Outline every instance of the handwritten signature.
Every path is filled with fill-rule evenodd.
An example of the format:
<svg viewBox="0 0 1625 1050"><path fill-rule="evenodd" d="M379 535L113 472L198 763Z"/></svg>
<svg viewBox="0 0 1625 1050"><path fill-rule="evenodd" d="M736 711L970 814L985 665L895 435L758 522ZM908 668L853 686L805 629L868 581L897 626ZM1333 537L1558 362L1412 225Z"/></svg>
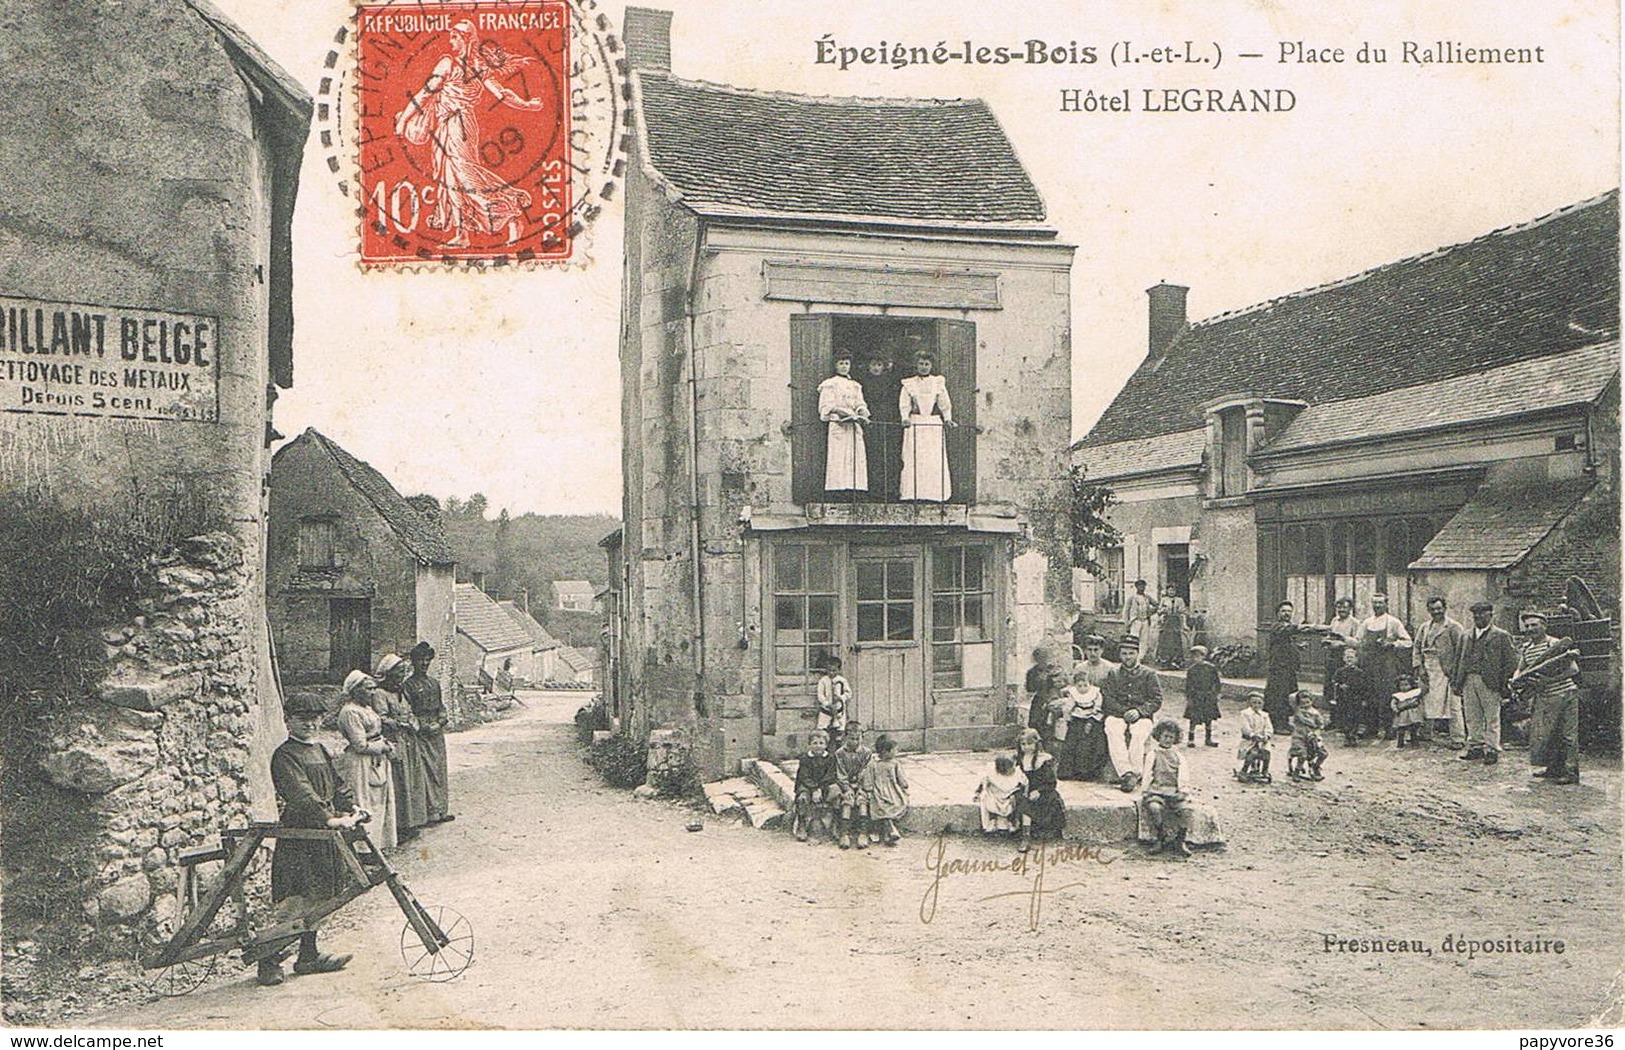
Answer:
<svg viewBox="0 0 1625 1050"><path fill-rule="evenodd" d="M936 916L943 880L959 876L1007 876L1030 881L1018 889L998 892L979 898L978 903L1013 897L1026 897L1028 904L1028 929L1034 932L1038 929L1044 896L1085 885L1085 882L1072 882L1057 886L1046 886L1046 879L1056 868L1088 861L1101 865L1113 863L1119 855L1094 845L1079 843L1037 843L1031 852L992 858L950 857L947 852L947 836L940 833L927 848L924 865L932 874L932 879L921 900L919 915L923 924L930 924Z"/></svg>

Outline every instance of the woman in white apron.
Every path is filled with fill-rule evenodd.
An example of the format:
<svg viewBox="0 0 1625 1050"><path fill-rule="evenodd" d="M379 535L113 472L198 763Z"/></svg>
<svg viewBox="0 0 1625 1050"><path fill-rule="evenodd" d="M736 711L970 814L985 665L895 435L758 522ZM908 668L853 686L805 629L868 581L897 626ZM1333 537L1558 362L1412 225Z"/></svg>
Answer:
<svg viewBox="0 0 1625 1050"><path fill-rule="evenodd" d="M943 376L933 374L934 361L930 354L920 353L915 358L916 374L902 380L899 401L899 411L903 421L902 460L900 500L946 502L952 494L945 438L946 428L952 426L952 406Z"/></svg>
<svg viewBox="0 0 1625 1050"><path fill-rule="evenodd" d="M819 418L827 423L827 455L824 487L826 491L868 491L868 462L863 427L870 417L862 386L851 377L852 356L842 351L835 358L835 373L819 384Z"/></svg>

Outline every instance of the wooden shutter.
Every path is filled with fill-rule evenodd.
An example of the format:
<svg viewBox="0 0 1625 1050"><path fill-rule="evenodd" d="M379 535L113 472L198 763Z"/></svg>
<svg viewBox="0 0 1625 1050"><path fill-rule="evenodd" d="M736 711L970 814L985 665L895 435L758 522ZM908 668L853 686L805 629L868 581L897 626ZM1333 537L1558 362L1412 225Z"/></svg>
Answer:
<svg viewBox="0 0 1625 1050"><path fill-rule="evenodd" d="M818 386L832 371L832 324L830 315L799 314L791 317L790 346L792 500L800 504L820 501L823 492L826 461L827 428L818 419Z"/></svg>
<svg viewBox="0 0 1625 1050"><path fill-rule="evenodd" d="M973 322L954 320L938 321L938 367L944 377L953 408L954 421L961 425L947 431L947 449L954 502L973 503L976 497L977 404L976 399L976 328Z"/></svg>

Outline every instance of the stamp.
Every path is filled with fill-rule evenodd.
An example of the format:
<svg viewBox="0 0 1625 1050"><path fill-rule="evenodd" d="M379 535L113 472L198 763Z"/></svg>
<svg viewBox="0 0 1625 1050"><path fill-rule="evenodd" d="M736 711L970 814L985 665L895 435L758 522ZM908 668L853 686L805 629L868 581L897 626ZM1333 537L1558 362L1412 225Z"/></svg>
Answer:
<svg viewBox="0 0 1625 1050"><path fill-rule="evenodd" d="M584 0L476 0L472 2L393 2L360 4L355 10L352 61L329 54L339 82L324 81L318 113L324 145L332 146L329 163L358 207L358 254L363 268L399 268L416 264L490 265L580 263L582 236L616 190L622 166L617 133L623 103L617 86L619 49L604 19ZM344 120L345 82L353 83L353 119Z"/></svg>

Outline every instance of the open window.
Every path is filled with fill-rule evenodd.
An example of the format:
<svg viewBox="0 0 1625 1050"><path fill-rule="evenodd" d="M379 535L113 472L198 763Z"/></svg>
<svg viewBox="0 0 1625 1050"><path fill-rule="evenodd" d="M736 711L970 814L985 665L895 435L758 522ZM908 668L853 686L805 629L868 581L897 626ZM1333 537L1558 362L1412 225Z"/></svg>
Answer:
<svg viewBox="0 0 1625 1050"><path fill-rule="evenodd" d="M796 503L906 501L972 503L976 494L976 325L967 321L808 314L791 318L792 458L792 495ZM836 374L836 357L851 355L850 380L858 386L845 388L845 397L859 397L869 417L865 424L831 424L820 411L820 386ZM917 378L920 354L931 357L931 376ZM920 428L909 435L907 404L919 408L910 425ZM907 398L904 392L918 388L924 394Z"/></svg>

